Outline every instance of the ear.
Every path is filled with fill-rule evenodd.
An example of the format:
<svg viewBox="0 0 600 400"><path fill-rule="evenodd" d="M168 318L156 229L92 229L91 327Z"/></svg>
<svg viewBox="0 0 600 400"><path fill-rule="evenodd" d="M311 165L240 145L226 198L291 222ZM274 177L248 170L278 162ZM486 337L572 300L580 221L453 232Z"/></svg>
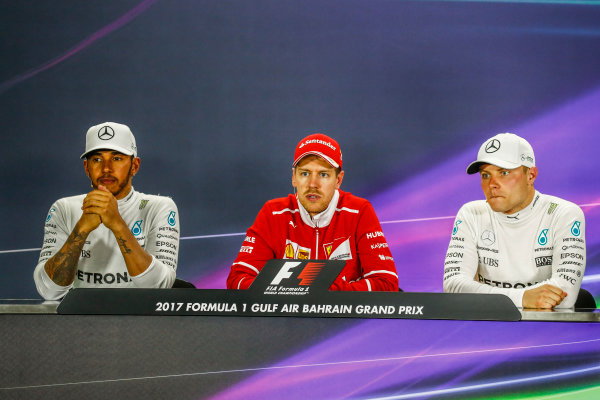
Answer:
<svg viewBox="0 0 600 400"><path fill-rule="evenodd" d="M534 166L529 169L527 179L529 184L533 185L535 180L536 179L538 174L538 170L537 167Z"/></svg>
<svg viewBox="0 0 600 400"><path fill-rule="evenodd" d="M336 185L336 189L339 189L342 183L343 178L344 174L344 173L343 169L338 175L336 181L337 179Z"/></svg>
<svg viewBox="0 0 600 400"><path fill-rule="evenodd" d="M295 177L295 169L296 168L292 167L292 185L295 189L297 187Z"/></svg>
<svg viewBox="0 0 600 400"><path fill-rule="evenodd" d="M141 160L139 157L135 157L132 161L132 167L131 172L132 170L132 176L135 176L139 170L141 162Z"/></svg>

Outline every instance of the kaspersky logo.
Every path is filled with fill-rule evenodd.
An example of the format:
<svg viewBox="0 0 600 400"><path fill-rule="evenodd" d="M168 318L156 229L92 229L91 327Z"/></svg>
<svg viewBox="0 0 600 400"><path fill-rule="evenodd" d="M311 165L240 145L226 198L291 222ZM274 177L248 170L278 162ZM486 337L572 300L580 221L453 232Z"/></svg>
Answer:
<svg viewBox="0 0 600 400"><path fill-rule="evenodd" d="M335 151L336 149L336 147L334 146L329 142L318 139L309 139L311 140L307 140L300 145L299 148L301 148L309 144L316 143L325 145L329 147L333 150Z"/></svg>
<svg viewBox="0 0 600 400"><path fill-rule="evenodd" d="M272 286L283 286L287 287L308 286L312 285L315 279L319 274L325 265L325 263L321 263L311 262L307 263L303 269L298 271L294 270L303 262L292 261L285 262L273 279L270 284ZM290 284L286 285L282 284L283 280Z"/></svg>

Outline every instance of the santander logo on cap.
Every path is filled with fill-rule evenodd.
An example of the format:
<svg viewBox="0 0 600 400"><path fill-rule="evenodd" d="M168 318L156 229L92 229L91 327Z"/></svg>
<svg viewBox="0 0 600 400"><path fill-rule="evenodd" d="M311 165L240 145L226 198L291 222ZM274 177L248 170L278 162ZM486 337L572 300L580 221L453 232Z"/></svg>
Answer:
<svg viewBox="0 0 600 400"><path fill-rule="evenodd" d="M311 154L316 155L324 159L335 168L342 167L342 156L339 144L333 139L321 133L316 133L303 138L297 145L294 156L294 167L304 156Z"/></svg>
<svg viewBox="0 0 600 400"><path fill-rule="evenodd" d="M314 143L318 144L322 144L327 146L331 148L331 149L335 151L337 149L332 143L325 141L317 139L310 139L300 143L302 144L298 147L301 148L302 148L306 145Z"/></svg>

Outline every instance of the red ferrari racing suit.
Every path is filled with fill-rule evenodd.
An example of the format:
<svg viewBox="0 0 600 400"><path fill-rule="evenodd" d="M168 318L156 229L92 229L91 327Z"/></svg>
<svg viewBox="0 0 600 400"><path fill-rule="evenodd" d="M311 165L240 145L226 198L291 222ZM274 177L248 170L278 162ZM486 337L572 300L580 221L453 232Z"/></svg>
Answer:
<svg viewBox="0 0 600 400"><path fill-rule="evenodd" d="M227 289L247 289L267 261L271 259L315 259L346 260L346 265L329 290L372 291L398 291L398 279L394 261L377 217L371 204L366 200L337 189L327 209L319 214L312 217L297 200L296 196L291 194L286 197L270 200L263 206L254 223L248 230L240 251L232 266L227 281Z"/></svg>

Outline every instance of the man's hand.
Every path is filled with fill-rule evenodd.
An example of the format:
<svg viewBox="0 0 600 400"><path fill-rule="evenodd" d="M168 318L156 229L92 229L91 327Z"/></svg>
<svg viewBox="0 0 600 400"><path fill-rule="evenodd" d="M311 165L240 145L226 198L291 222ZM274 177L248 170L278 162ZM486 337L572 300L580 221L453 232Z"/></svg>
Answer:
<svg viewBox="0 0 600 400"><path fill-rule="evenodd" d="M125 224L118 210L118 204L116 199L111 192L106 189L103 185L99 185L97 190L91 191L84 199L82 208L83 212L83 217L89 215L90 217L97 216L101 223L113 231L118 227ZM98 226L96 225L93 229L94 229Z"/></svg>
<svg viewBox="0 0 600 400"><path fill-rule="evenodd" d="M87 213L84 211L77 225L77 231L89 233L97 228L102 222L99 215L92 213Z"/></svg>
<svg viewBox="0 0 600 400"><path fill-rule="evenodd" d="M82 207L83 213L78 222L76 228L78 232L84 232L88 234L92 231L96 229L102 222L100 216L96 213L92 212L88 209L85 208L85 203L89 196L97 190L94 190L88 194L84 200Z"/></svg>
<svg viewBox="0 0 600 400"><path fill-rule="evenodd" d="M523 308L545 309L549 309L553 308L562 302L562 300L568 295L563 290L553 285L546 284L534 289L526 290L523 295L522 304Z"/></svg>

